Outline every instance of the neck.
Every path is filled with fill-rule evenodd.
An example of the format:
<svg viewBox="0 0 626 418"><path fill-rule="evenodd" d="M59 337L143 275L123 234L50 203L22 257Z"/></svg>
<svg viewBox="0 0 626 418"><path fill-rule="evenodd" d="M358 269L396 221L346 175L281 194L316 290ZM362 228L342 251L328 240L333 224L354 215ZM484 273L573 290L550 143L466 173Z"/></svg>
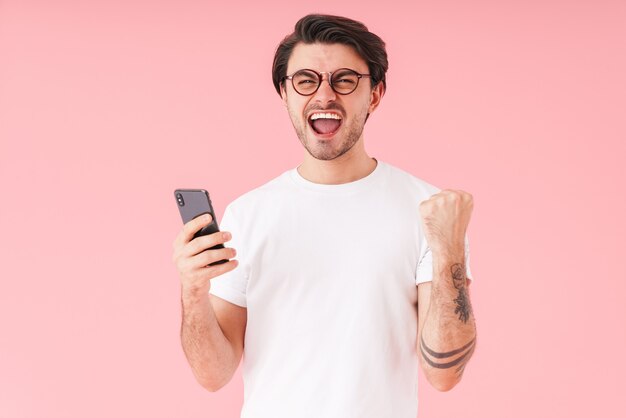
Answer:
<svg viewBox="0 0 626 418"><path fill-rule="evenodd" d="M377 165L377 161L373 158L369 157L362 146L357 147L363 143L360 140L352 149L341 156L332 160L318 160L305 151L305 157L303 162L297 169L300 175L304 178L314 183L323 184L341 184L355 181L365 177L374 171Z"/></svg>

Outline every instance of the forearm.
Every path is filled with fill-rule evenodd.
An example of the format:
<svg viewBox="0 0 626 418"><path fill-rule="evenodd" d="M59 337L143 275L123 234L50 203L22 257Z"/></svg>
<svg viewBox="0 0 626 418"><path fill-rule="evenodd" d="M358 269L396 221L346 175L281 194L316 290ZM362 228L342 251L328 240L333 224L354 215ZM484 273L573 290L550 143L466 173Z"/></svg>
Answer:
<svg viewBox="0 0 626 418"><path fill-rule="evenodd" d="M181 339L183 350L197 380L202 386L211 391L216 391L229 381L237 366L234 351L231 344L222 332L210 301L208 292L191 292L183 289L181 293L182 312Z"/></svg>
<svg viewBox="0 0 626 418"><path fill-rule="evenodd" d="M464 256L463 252L457 252L457 255L447 256L433 254L433 271L434 275L431 288L430 303L421 334L419 338L420 355L423 369L431 384L441 390L449 390L460 381L465 367L473 353L476 343L476 326L468 292Z"/></svg>

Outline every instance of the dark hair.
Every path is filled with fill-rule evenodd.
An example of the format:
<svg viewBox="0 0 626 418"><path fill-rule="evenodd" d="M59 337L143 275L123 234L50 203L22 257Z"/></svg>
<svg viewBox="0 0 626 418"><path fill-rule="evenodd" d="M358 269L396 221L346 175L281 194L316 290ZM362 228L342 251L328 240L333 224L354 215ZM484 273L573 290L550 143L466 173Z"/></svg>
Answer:
<svg viewBox="0 0 626 418"><path fill-rule="evenodd" d="M276 51L273 63L272 74L273 82L276 90L280 96L280 88L286 74L288 61L295 45L301 42L310 44L318 42L328 44L337 43L351 46L367 62L372 88L381 82L386 90L386 80L385 75L388 68L387 54L385 48L385 44L382 39L373 33L369 32L366 26L362 23L354 20L339 16L315 14L310 14L300 19L295 25L294 32L284 38L279 45Z"/></svg>

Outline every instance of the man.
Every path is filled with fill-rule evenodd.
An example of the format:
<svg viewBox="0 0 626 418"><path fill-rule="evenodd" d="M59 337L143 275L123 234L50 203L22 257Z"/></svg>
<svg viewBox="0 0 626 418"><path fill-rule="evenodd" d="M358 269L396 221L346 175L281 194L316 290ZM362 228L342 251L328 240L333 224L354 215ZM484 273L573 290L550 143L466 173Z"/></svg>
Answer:
<svg viewBox="0 0 626 418"><path fill-rule="evenodd" d="M472 209L472 196L464 191L441 190L393 166L366 155L362 130L368 117L376 110L385 92L387 57L383 41L358 22L337 16L309 15L297 22L294 33L285 38L276 51L272 77L305 151L303 163L228 204L221 223L222 232L191 240L194 233L213 220L200 217L186 224L175 240L173 258L181 276L183 320L180 340L198 383L215 392L231 379L243 355L244 402L242 418L319 418L416 417L418 359L431 385L444 392L458 383L475 346L476 329L468 292L469 248L466 233ZM238 259L211 267L208 263L237 255ZM230 241L231 248L203 251L217 244Z"/></svg>

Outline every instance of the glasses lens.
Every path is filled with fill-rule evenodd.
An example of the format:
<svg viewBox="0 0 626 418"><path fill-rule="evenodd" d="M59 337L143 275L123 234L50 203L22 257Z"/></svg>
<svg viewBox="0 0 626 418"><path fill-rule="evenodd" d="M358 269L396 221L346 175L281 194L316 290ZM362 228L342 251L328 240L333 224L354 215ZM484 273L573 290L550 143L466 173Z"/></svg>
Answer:
<svg viewBox="0 0 626 418"><path fill-rule="evenodd" d="M334 73L332 77L333 87L338 93L342 94L346 94L350 93L355 90L358 84L359 79L357 73L351 70L347 69L341 69Z"/></svg>
<svg viewBox="0 0 626 418"><path fill-rule="evenodd" d="M319 82L318 74L308 70L302 70L295 73L292 79L293 85L296 91L301 94L306 95L311 94L317 90Z"/></svg>

